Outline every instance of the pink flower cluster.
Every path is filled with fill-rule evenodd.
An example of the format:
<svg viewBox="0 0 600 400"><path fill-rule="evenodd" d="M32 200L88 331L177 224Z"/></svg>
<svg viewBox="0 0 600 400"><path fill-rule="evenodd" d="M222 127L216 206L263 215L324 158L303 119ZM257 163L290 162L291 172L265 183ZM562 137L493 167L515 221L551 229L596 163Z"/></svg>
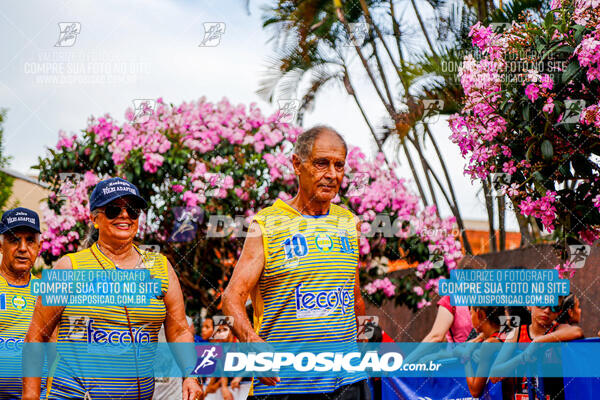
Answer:
<svg viewBox="0 0 600 400"><path fill-rule="evenodd" d="M472 43L478 47L484 54L488 54L493 59L497 59L501 58L505 51L507 44L502 35L493 33L493 30L491 26L486 27L481 24L481 22L478 22L472 26L468 36L472 38Z"/></svg>
<svg viewBox="0 0 600 400"><path fill-rule="evenodd" d="M583 67L587 67L587 78L590 82L596 79L600 80L600 23L595 32L586 35L582 41L575 50L579 64Z"/></svg>
<svg viewBox="0 0 600 400"><path fill-rule="evenodd" d="M63 130L59 131L59 140L56 146L56 149L60 150L62 149L69 150L73 149L74 145L75 145L77 136L73 134L70 138Z"/></svg>
<svg viewBox="0 0 600 400"><path fill-rule="evenodd" d="M347 158L348 171L342 185L343 194L348 198L353 209L366 221L372 221L376 214L388 209L395 215L406 218L418 212L420 199L407 190L403 179L397 178L393 172L386 168L381 168L383 155L378 155L374 161L366 161L366 157L358 147L352 147L349 152Z"/></svg>
<svg viewBox="0 0 600 400"><path fill-rule="evenodd" d="M592 125L600 129L600 103L594 104L584 109L581 114L580 121L583 124L588 125Z"/></svg>
<svg viewBox="0 0 600 400"><path fill-rule="evenodd" d="M96 144L101 145L105 144L113 140L120 129L115 123L113 123L112 119L108 114L103 117L98 118L97 122L93 118L91 119L88 127L94 134Z"/></svg>
<svg viewBox="0 0 600 400"><path fill-rule="evenodd" d="M553 89L553 82L551 77L547 74L540 74L534 70L530 70L528 73L528 81L531 83L523 82L523 85L526 85L525 93L531 102L535 102L540 96L548 97L548 91Z"/></svg>
<svg viewBox="0 0 600 400"><path fill-rule="evenodd" d="M500 193L507 194L515 201L521 214L538 218L548 232L554 231L557 223L565 222L564 211L555 191L549 190L544 194L538 193L532 182L547 178L532 175L541 167L573 152L568 137L559 134L552 138L554 125L559 132L564 127L550 123L560 122L562 115L554 115L555 103L560 107L566 106L566 100L575 98L579 89L584 97L589 95L600 79L600 17L599 0L553 0L551 6L555 17L561 15L558 10L571 14L571 21L586 25L587 30L592 32L585 35L579 45L573 42L573 35L567 35L563 26L552 25L548 34L552 39L552 49L557 49L558 45L575 47L574 56L587 74L587 81L592 83L588 89L584 83L581 88L570 87L560 92L556 91L552 75L535 70L513 70L519 63L509 63L514 55L520 57L521 51L532 43L539 31L547 28L538 21L529 18L524 22L514 22L509 30L501 34L495 34L490 27L485 27L479 22L472 27L469 35L473 43L480 51L477 60L474 53L465 57L459 74L465 95L462 111L450 117L451 140L459 146L462 156L467 159L465 173L473 179L488 179L492 174L502 172L512 175L518 171L522 172L525 182L500 185ZM600 128L600 103L585 107L580 118L581 124ZM510 119L504 110L514 113L514 109L507 106L524 100L537 104L524 110L523 116L511 114ZM596 227L577 231L581 239L589 241L598 236ZM591 129L577 127L573 135L577 136L583 134L596 141L599 135ZM513 155L510 146L528 148L526 156L522 154ZM530 112L531 126L523 128L522 118L527 118L525 112ZM536 141L542 134L550 141L551 147ZM538 123L542 118L546 118L550 124ZM523 78L523 91L519 90L520 82ZM546 158L549 148L552 156ZM540 116L538 106L545 115ZM531 114L532 109L536 113L534 118ZM571 7L575 3L575 13ZM516 90L520 94L513 97Z"/></svg>
<svg viewBox="0 0 600 400"><path fill-rule="evenodd" d="M574 276L575 272L575 268L574 267L569 261L565 261L564 263L559 264L554 267L558 272L560 278L563 279L570 279Z"/></svg>
<svg viewBox="0 0 600 400"><path fill-rule="evenodd" d="M382 290L385 295L389 298L394 297L396 287L387 277L383 279L376 279L372 282L364 286L365 291L370 295L374 294L377 290Z"/></svg>
<svg viewBox="0 0 600 400"><path fill-rule="evenodd" d="M524 200L519 203L519 207L522 214L526 216L532 216L540 219L545 228L548 232L552 232L554 229L554 222L556 218L556 207L553 205L556 200L556 192L551 191L547 191L545 195L538 199L534 200L529 196Z"/></svg>
<svg viewBox="0 0 600 400"><path fill-rule="evenodd" d="M284 183L289 184L293 183L295 181L296 177L294 173L290 155L280 151L276 153L264 153L263 158L266 162L269 168L269 173L273 181L281 179Z"/></svg>
<svg viewBox="0 0 600 400"><path fill-rule="evenodd" d="M90 216L89 207L87 206L88 198L88 194L91 187L95 186L100 179L92 171L87 171L79 182L74 185L67 183L67 188L58 193L65 197L59 213L55 213L46 203L41 203L42 219L48 228L41 234L42 241L41 252L49 251L53 256L58 256L66 252L71 252L75 250L75 246L80 238L80 234L75 228L78 223L88 223ZM52 198L56 198L55 194Z"/></svg>
<svg viewBox="0 0 600 400"><path fill-rule="evenodd" d="M495 138L505 132L507 123L496 111L501 95L502 78L506 67L506 63L503 57L506 46L506 38L492 33L490 28L486 28L479 23L472 27L470 34L473 38L473 43L482 49L485 56L479 62L471 55L466 56L460 69L459 74L465 94L465 102L463 112L450 117L449 122L452 133L451 140L459 146L462 155L469 158L465 172L473 178L485 178L494 170L489 166L496 156L503 153L510 157L510 150L497 144L489 145Z"/></svg>
<svg viewBox="0 0 600 400"><path fill-rule="evenodd" d="M599 22L593 17L595 16L593 12L594 10L598 10L600 7L600 0L574 0L575 8L573 16L573 20L580 25L584 25L591 24Z"/></svg>

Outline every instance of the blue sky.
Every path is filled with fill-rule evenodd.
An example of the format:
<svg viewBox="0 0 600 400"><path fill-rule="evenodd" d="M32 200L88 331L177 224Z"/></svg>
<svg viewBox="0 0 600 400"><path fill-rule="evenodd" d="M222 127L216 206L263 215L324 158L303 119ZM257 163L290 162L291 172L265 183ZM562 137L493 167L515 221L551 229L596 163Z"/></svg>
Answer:
<svg viewBox="0 0 600 400"><path fill-rule="evenodd" d="M176 104L205 96L211 101L219 101L224 95L234 103L258 103L264 113L273 112L277 107L262 101L256 93L270 56L273 55L273 44L268 42L269 34L261 28L261 2L251 1L249 16L242 0L206 0L194 2L179 1L139 0L124 2L112 0L87 1L23 1L6 3L0 12L0 55L0 106L9 109L5 127L5 145L7 153L13 157L11 168L27 174L48 146L55 146L59 129L75 133L85 127L89 115L99 116L107 112L122 122L125 109L133 106L132 99L151 99L159 97ZM323 123L333 126L353 144L359 146L370 156L375 150L375 146L358 110L342 88L332 87L318 97L313 111L305 115L304 126ZM446 122L442 120L433 127L454 179L464 219L484 219L485 210L481 196L462 173L463 162L456 146L448 140L449 131ZM204 36L204 22L225 22L225 32L217 47L198 47ZM72 47L55 47L59 34L59 22L79 22L81 30ZM384 114L379 102L369 91L366 82L355 82L356 87L366 89L366 95L361 100L372 115ZM410 178L406 163L399 157L401 166L397 173ZM397 158L397 147L392 143L387 150L389 158ZM448 209L442 206L442 214L449 215Z"/></svg>

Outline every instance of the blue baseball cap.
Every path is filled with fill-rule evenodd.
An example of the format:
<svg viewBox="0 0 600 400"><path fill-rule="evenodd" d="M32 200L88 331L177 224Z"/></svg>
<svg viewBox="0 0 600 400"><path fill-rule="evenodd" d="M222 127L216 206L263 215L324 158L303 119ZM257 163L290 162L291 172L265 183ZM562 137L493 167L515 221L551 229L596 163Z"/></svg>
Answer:
<svg viewBox="0 0 600 400"><path fill-rule="evenodd" d="M143 209L147 209L147 202L141 197L138 189L135 185L124 179L116 177L117 178L110 178L99 182L91 193L89 201L90 211L106 205L119 198L129 196L135 200L136 205Z"/></svg>
<svg viewBox="0 0 600 400"><path fill-rule="evenodd" d="M11 209L4 212L0 221L0 234L3 234L16 228L21 227L27 227L41 234L39 216L35 211L21 207Z"/></svg>

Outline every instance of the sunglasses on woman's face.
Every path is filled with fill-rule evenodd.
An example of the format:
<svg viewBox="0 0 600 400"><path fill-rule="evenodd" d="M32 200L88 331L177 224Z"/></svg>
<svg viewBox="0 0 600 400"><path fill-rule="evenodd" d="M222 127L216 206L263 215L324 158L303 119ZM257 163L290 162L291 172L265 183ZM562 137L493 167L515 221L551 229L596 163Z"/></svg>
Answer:
<svg viewBox="0 0 600 400"><path fill-rule="evenodd" d="M545 308L549 308L550 312L555 313L559 313L557 312L561 311L561 307L559 306L540 306L539 308L543 309Z"/></svg>
<svg viewBox="0 0 600 400"><path fill-rule="evenodd" d="M137 219L142 211L138 208L135 208L129 205L123 206L111 205L107 205L102 211L108 219L114 219L118 217L121 213L124 207L127 212L128 216L132 219Z"/></svg>

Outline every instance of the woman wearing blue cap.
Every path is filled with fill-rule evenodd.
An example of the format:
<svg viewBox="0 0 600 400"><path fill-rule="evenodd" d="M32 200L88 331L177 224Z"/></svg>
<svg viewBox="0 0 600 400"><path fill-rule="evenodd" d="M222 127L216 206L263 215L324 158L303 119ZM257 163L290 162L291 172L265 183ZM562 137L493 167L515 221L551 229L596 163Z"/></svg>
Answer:
<svg viewBox="0 0 600 400"><path fill-rule="evenodd" d="M118 345L128 343L157 343L160 327L164 323L167 342L194 342L186 320L182 293L176 274L165 256L158 253L142 251L133 242L138 230L139 214L148 206L136 186L122 178L111 178L98 183L90 197L91 220L98 231L98 240L88 248L61 258L54 269L89 269L99 270L148 268L152 276L161 280L162 295L152 297L149 304L132 306L81 306L77 305L55 306L44 306L39 299L32 319L32 324L26 338L26 342L47 342L55 328L59 325L57 343L106 343ZM154 378L137 373L137 377L95 378L68 376L59 364L53 378L49 379L47 399L151 399L154 391ZM183 382L183 400L195 400L203 394L196 378L186 378ZM24 399L39 399L39 378L24 378ZM135 359L136 370L139 360Z"/></svg>

